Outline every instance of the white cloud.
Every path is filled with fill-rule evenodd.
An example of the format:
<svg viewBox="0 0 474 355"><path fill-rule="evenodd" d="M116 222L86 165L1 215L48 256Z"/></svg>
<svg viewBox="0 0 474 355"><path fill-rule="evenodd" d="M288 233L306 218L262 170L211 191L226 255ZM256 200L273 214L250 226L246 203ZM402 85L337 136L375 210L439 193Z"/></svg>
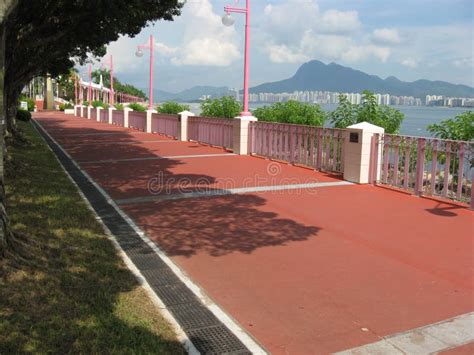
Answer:
<svg viewBox="0 0 474 355"><path fill-rule="evenodd" d="M348 11L328 10L322 14L319 27L321 31L326 33L341 34L345 34L353 32L359 30L361 24L359 20L357 11Z"/></svg>
<svg viewBox="0 0 474 355"><path fill-rule="evenodd" d="M411 57L410 57L403 59L401 62L401 64L410 68L416 68L418 64L418 62L415 58Z"/></svg>
<svg viewBox="0 0 474 355"><path fill-rule="evenodd" d="M235 59L239 58L240 54L236 46L232 43L220 41L218 38L207 37L205 38L199 38L193 39L186 44L183 51L179 56L172 58L171 62L176 65L191 65L198 66L202 65L207 66L229 66Z"/></svg>
<svg viewBox="0 0 474 355"><path fill-rule="evenodd" d="M156 42L155 44L155 48L158 54L168 57L174 55L178 50L178 48L170 47L165 44L160 42Z"/></svg>
<svg viewBox="0 0 474 355"><path fill-rule="evenodd" d="M454 60L453 61L452 63L455 67L460 68L465 68L474 67L474 61L472 57L464 57L462 58L458 58Z"/></svg>
<svg viewBox="0 0 474 355"><path fill-rule="evenodd" d="M380 47L372 45L352 45L342 54L341 58L347 62L352 63L368 59L370 57L374 57L378 59L382 62L385 63L388 59L391 53L390 48L384 47Z"/></svg>
<svg viewBox="0 0 474 355"><path fill-rule="evenodd" d="M378 28L380 29L375 29L372 34L372 38L375 43L386 44L392 45L401 43L401 38L399 34L397 29L393 28Z"/></svg>
<svg viewBox="0 0 474 355"><path fill-rule="evenodd" d="M355 62L372 57L385 63L392 52L385 46L378 46L367 41L367 37L360 35L361 24L357 11L342 11L331 9L321 12L316 1L312 0L288 0L278 4L267 5L264 10L263 30L259 37L263 50L273 63L298 63L316 58L324 60Z"/></svg>
<svg viewBox="0 0 474 355"><path fill-rule="evenodd" d="M266 49L268 53L270 60L275 63L301 63L309 60L310 58L300 52L293 52L290 48L283 44L279 45L269 44Z"/></svg>
<svg viewBox="0 0 474 355"><path fill-rule="evenodd" d="M179 65L210 66L227 66L240 57L240 52L237 43L237 35L234 27L224 27L221 22L221 16L215 13L210 0L201 0L198 2L190 2L185 5L180 22L185 28L182 44L170 61L174 64Z"/></svg>

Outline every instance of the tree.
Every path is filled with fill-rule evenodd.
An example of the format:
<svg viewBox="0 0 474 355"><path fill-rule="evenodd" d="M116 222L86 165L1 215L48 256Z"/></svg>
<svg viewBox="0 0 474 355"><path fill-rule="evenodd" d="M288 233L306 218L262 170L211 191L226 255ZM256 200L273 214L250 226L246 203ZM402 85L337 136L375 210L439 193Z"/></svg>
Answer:
<svg viewBox="0 0 474 355"><path fill-rule="evenodd" d="M335 128L345 128L353 124L357 121L357 106L350 103L346 95L340 93L339 98L339 104L336 110L330 113L329 117Z"/></svg>
<svg viewBox="0 0 474 355"><path fill-rule="evenodd" d="M0 258L4 255L8 245L11 241L11 230L10 232L8 217L6 212L5 203L4 167L5 151L6 153L3 129L6 118L5 99L5 82L4 78L5 74L5 40L6 36L5 23L8 16L17 4L17 0L4 0L3 4L0 7L0 123L0 149Z"/></svg>
<svg viewBox="0 0 474 355"><path fill-rule="evenodd" d="M75 61L83 62L87 60L89 55L102 57L105 53L105 45L118 39L120 35L136 36L147 23L161 19L171 20L180 13L182 2L175 0L87 0L19 0L18 4L8 16L6 24L5 79L7 114L7 128L11 131L15 131L13 118L17 99L23 87L34 77L49 74L54 77L68 72L73 66Z"/></svg>
<svg viewBox="0 0 474 355"><path fill-rule="evenodd" d="M8 218L4 206L3 161L5 150L3 128L16 135L15 119L18 99L22 89L35 77L49 75L56 77L61 74L67 74L76 61L83 63L91 56L103 56L105 52L105 45L118 39L120 35L136 36L148 22L161 19L171 20L180 14L182 3L178 0L46 0L2 0L0 7L0 119L6 121L6 125L0 125L1 152L0 167L0 256L4 253L6 246L11 239L8 224Z"/></svg>
<svg viewBox="0 0 474 355"><path fill-rule="evenodd" d="M176 102L170 101L164 103L157 108L157 111L161 113L172 114L177 114L184 111L188 111L190 110L190 106L185 104L180 104Z"/></svg>
<svg viewBox="0 0 474 355"><path fill-rule="evenodd" d="M330 120L336 128L345 128L351 125L362 122L368 122L384 128L386 133L394 134L399 132L400 125L404 119L404 114L393 108L385 105L379 106L375 96L372 92L365 90L363 93L362 103L358 105L351 104L346 96L342 94L339 97L339 105L337 109L329 114Z"/></svg>
<svg viewBox="0 0 474 355"><path fill-rule="evenodd" d="M214 99L208 99L204 101L201 105L201 115L204 116L211 117L234 118L240 115L242 111L242 106L235 98L228 96L223 97Z"/></svg>
<svg viewBox="0 0 474 355"><path fill-rule="evenodd" d="M254 116L263 121L306 125L319 126L323 126L325 121L325 115L319 105L305 103L291 100L283 103L276 103L270 106L264 106L253 111Z"/></svg>
<svg viewBox="0 0 474 355"><path fill-rule="evenodd" d="M470 111L466 111L452 119L443 120L438 124L433 124L428 126L428 131L438 138L445 139L453 140L470 141L474 140L474 112Z"/></svg>

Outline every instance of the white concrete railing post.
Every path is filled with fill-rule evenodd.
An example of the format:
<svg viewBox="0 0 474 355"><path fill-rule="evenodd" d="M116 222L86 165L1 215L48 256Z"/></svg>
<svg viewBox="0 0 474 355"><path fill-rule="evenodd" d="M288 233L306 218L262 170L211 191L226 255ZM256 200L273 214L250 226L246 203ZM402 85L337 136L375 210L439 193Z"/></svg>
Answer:
<svg viewBox="0 0 474 355"><path fill-rule="evenodd" d="M109 107L108 112L108 122L109 124L113 124L113 110L117 110L113 107Z"/></svg>
<svg viewBox="0 0 474 355"><path fill-rule="evenodd" d="M125 128L129 128L129 112L132 111L133 111L133 109L126 107L124 107L124 126Z"/></svg>
<svg viewBox="0 0 474 355"><path fill-rule="evenodd" d="M371 166L370 166L372 150L372 137L376 134L382 135L385 131L384 128L365 122L363 122L347 127L345 134L346 134L344 142L344 179L348 181L360 184L365 184L369 183L370 171ZM380 171L382 155L380 149L378 155L375 160L377 165L376 170L376 179L378 180L380 176Z"/></svg>
<svg viewBox="0 0 474 355"><path fill-rule="evenodd" d="M146 113L146 127L145 132L150 133L152 133L152 114L158 112L155 110L147 110Z"/></svg>
<svg viewBox="0 0 474 355"><path fill-rule="evenodd" d="M104 108L100 107L97 107L96 110L96 121L99 122L100 122L101 118L100 116L101 110Z"/></svg>
<svg viewBox="0 0 474 355"><path fill-rule="evenodd" d="M85 106L84 105L80 105L80 117L84 117L84 110Z"/></svg>
<svg viewBox="0 0 474 355"><path fill-rule="evenodd" d="M195 114L189 111L184 111L179 113L178 125L177 140L182 141L187 141L188 139L188 118L194 116L195 116Z"/></svg>
<svg viewBox="0 0 474 355"><path fill-rule="evenodd" d="M250 122L258 121L257 117L251 116L240 116L233 119L233 153L241 155L248 155L249 130L249 126Z"/></svg>
<svg viewBox="0 0 474 355"><path fill-rule="evenodd" d="M93 108L93 107L89 105L87 108L87 119L91 119L91 111Z"/></svg>

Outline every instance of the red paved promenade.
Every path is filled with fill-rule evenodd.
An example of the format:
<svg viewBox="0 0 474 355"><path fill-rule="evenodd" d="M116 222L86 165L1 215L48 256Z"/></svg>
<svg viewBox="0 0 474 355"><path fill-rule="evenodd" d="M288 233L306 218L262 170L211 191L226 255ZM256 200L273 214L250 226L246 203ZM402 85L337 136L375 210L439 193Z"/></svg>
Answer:
<svg viewBox="0 0 474 355"><path fill-rule="evenodd" d="M156 243L218 304L270 352L276 354L322 354L340 351L379 341L382 337L416 328L474 311L474 262L473 258L474 214L466 208L367 185L331 185L342 181L336 177L306 169L252 157L233 155L224 150L188 142L177 142L163 136L148 134L57 113L41 113L34 117L47 131ZM267 191L272 187L309 183L321 185L278 191ZM466 345L446 353L471 352L472 346ZM218 197L211 194L225 191L237 192ZM204 193L208 196L189 195L194 192Z"/></svg>

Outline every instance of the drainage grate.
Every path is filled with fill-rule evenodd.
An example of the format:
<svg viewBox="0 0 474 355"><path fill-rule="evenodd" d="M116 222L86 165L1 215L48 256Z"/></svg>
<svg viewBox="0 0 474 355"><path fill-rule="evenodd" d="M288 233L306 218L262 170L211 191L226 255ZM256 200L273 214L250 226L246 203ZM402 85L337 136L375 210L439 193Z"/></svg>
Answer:
<svg viewBox="0 0 474 355"><path fill-rule="evenodd" d="M187 303L198 303L195 305L199 305L200 303L196 296L182 283L171 285L165 285L153 288L159 297L167 307L180 304Z"/></svg>
<svg viewBox="0 0 474 355"><path fill-rule="evenodd" d="M160 268L158 269L152 269L142 270L142 274L153 289L158 288L162 286L179 284L181 282L174 272L168 268Z"/></svg>
<svg viewBox="0 0 474 355"><path fill-rule="evenodd" d="M54 152L65 169L79 187L98 215L114 236L122 248L147 280L153 290L168 308L188 336L195 347L202 354L251 354L239 339L208 310L192 292L172 271L154 251L146 244L129 224L107 200L105 196L92 184L84 174L48 135L37 122L33 121L39 132Z"/></svg>
<svg viewBox="0 0 474 355"><path fill-rule="evenodd" d="M198 348L201 353L210 354L251 354L233 334L223 325L191 330L187 332L192 343Z"/></svg>
<svg viewBox="0 0 474 355"><path fill-rule="evenodd" d="M220 325L220 321L210 312L203 306L196 306L193 304L181 304L170 307L169 309L184 330L191 330L193 329Z"/></svg>
<svg viewBox="0 0 474 355"><path fill-rule="evenodd" d="M129 255L136 267L141 270L155 270L167 268L169 267L164 263L162 259L158 258L157 258L155 253L150 253L146 254L143 254ZM128 255L128 250L127 253Z"/></svg>

